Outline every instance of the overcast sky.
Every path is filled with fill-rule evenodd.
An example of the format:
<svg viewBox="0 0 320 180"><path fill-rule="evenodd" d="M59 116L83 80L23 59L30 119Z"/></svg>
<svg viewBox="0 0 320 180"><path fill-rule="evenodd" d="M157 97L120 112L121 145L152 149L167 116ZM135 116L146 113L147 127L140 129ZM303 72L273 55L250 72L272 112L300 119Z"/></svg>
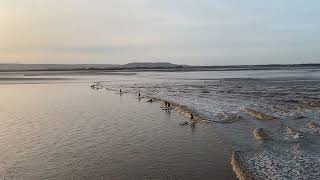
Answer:
<svg viewBox="0 0 320 180"><path fill-rule="evenodd" d="M180 64L218 65L243 64L303 63L320 62L320 0L270 0L266 1L254 0L62 0L0 0L0 63L92 63L121 64L136 61L168 61Z"/></svg>

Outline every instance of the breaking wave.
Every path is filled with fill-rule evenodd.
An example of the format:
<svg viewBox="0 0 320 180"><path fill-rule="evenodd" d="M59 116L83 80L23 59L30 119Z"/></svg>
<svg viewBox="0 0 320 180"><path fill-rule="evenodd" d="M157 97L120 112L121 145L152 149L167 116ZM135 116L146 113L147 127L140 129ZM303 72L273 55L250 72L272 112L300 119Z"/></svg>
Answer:
<svg viewBox="0 0 320 180"><path fill-rule="evenodd" d="M174 106L176 111L187 117L192 113L196 120L210 122L227 123L246 121L245 125L250 125L250 128L238 126L244 131L251 131L252 139L261 134L262 130L268 138L258 138L254 141L262 141L262 143L254 144L250 147L253 151L235 151L232 158L232 163L235 171L240 179L246 179L252 177L259 179L276 179L280 177L289 179L303 177L311 179L320 176L320 143L318 142L320 129L315 125L320 123L318 118L320 114L320 71L312 71L312 75L308 72L278 72L269 74L257 72L233 72L233 75L227 74L216 74L216 72L188 73L142 73L128 77L114 77L108 81L103 81L96 84L97 88L102 88L117 92L121 89L125 93L136 95L140 92L143 97L150 98L162 102L169 102ZM256 129L255 134L252 134L252 129Z"/></svg>

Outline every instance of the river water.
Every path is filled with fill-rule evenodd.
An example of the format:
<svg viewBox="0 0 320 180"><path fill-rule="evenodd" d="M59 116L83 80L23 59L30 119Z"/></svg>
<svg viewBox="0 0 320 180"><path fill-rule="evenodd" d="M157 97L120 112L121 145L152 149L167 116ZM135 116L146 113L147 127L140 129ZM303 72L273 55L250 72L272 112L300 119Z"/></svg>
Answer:
<svg viewBox="0 0 320 180"><path fill-rule="evenodd" d="M1 113L0 140L1 154L0 177L11 179L236 179L229 161L233 151L242 152L244 164L249 171L262 179L276 179L285 175L282 169L287 168L288 179L295 177L300 178L309 173L308 179L312 179L318 175L307 169L319 169L319 162L320 143L318 139L319 129L309 129L304 126L309 122L320 123L319 114L320 88L320 71L316 69L297 69L293 70L194 72L144 72L85 76L81 75L37 74L21 76L21 72L12 79L12 73L1 80L0 90L1 96L0 107ZM161 103L147 103L145 99L137 100L138 92L143 96L148 96L172 102L178 106L183 106L208 121L186 126L178 125L189 119L172 110L168 112L161 110ZM251 131L258 127L264 128L273 140L268 142L256 141ZM259 120L247 113L248 108L275 117L272 121ZM225 123L222 114L237 114L240 120L230 123ZM302 137L293 138L285 132L287 126L297 129ZM297 157L299 161L285 161ZM97 84L98 90L89 87ZM123 91L123 96L118 94L119 89Z"/></svg>
<svg viewBox="0 0 320 180"><path fill-rule="evenodd" d="M40 179L150 179L207 179L211 178L224 179L234 179L229 161L231 152L230 147L224 145L210 126L203 124L196 127L182 126L178 124L186 119L177 113L162 111L157 103L149 104L139 100L129 94L120 96L112 92L91 90L90 83L31 83L26 84L0 84L0 91L1 95L0 110L1 125L0 130L0 178L29 180Z"/></svg>
<svg viewBox="0 0 320 180"><path fill-rule="evenodd" d="M106 89L116 91L120 89L126 92L136 94L140 92L145 95L166 101L173 102L179 106L186 108L188 112L196 114L207 121L214 127L218 127L216 131L226 144L230 144L238 153L241 158L242 167L259 179L317 179L320 175L320 143L319 139L320 131L319 125L320 105L320 69L293 69L289 70L279 70L261 71L257 70L243 71L193 72L141 73L129 79L121 77L97 83ZM270 138L263 142L255 140L252 133L255 128L262 128ZM226 118L231 115L235 115L240 122L225 123ZM315 123L315 127L306 127L309 122ZM263 114L266 118L259 118L259 114ZM294 129L293 133L287 129Z"/></svg>

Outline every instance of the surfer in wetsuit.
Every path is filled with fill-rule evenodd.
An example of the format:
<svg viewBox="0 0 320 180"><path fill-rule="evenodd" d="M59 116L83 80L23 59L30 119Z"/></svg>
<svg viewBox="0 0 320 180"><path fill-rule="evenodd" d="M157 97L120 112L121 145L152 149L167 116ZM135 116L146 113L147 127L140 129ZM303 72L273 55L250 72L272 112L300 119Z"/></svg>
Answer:
<svg viewBox="0 0 320 180"><path fill-rule="evenodd" d="M195 122L194 117L192 113L190 113L190 119L193 124Z"/></svg>
<svg viewBox="0 0 320 180"><path fill-rule="evenodd" d="M120 89L119 93L120 91L120 96L122 94L122 90Z"/></svg>

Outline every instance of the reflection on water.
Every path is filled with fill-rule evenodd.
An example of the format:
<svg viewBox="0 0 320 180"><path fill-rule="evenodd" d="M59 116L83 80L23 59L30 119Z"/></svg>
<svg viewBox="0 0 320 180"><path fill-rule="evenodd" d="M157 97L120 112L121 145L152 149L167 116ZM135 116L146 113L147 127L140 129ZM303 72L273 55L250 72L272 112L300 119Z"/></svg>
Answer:
<svg viewBox="0 0 320 180"><path fill-rule="evenodd" d="M110 75L74 77L55 74L55 78L73 78L66 80L55 79L53 84L1 84L1 107L0 145L3 150L0 155L1 160L0 173L6 177L16 176L25 179L93 179L97 178L114 179L235 179L229 164L232 152L237 150L243 166L258 177L274 179L283 175L283 171L275 169L269 163L277 164L280 169L286 168L291 172L290 177L302 177L312 169L319 170L320 128L307 128L306 123L313 122L320 125L320 102L320 74L318 70L298 70L209 72L190 72L186 73L168 72L140 72L135 75L125 76ZM144 98L140 102L136 97L140 91L143 96L150 96L172 102L206 118L210 121L216 122L229 116L238 118L232 123L201 123L183 126L178 124L188 120L173 110L169 112L161 110L159 103L146 103ZM256 128L263 128L272 141L255 141L252 131ZM21 81L13 83L44 83L49 81ZM287 127L297 130L288 134ZM92 90L89 85L97 85L97 90ZM286 161L295 157L299 161ZM123 92L122 96L118 94L120 88ZM307 177L315 177L315 173Z"/></svg>
<svg viewBox="0 0 320 180"><path fill-rule="evenodd" d="M0 146L1 150L0 157L1 161L0 168L1 177L23 179L157 179L234 179L229 162L231 150L231 146L225 145L215 132L210 126L200 125L195 128L178 124L185 119L175 112L168 113L160 110L160 105L156 103L151 104L138 101L135 97L125 94L121 96L105 91L93 91L89 88L89 84L76 84L33 84L1 85L0 91L1 95L0 112L1 123L0 130Z"/></svg>

